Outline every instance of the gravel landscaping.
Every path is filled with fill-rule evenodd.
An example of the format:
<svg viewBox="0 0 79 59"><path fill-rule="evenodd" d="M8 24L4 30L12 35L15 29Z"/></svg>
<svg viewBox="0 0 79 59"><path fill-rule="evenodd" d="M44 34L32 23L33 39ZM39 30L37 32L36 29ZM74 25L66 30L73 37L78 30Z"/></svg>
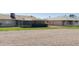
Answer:
<svg viewBox="0 0 79 59"><path fill-rule="evenodd" d="M54 29L50 30L30 30L16 31L0 31L0 46L78 46L79 44L79 29Z"/></svg>

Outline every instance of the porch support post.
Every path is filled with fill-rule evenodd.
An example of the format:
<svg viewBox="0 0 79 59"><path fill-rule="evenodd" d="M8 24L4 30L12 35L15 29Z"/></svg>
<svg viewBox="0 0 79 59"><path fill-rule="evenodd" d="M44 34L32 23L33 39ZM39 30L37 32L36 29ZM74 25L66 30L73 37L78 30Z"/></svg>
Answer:
<svg viewBox="0 0 79 59"><path fill-rule="evenodd" d="M65 20L63 20L62 23L63 27L65 24L64 25L65 21Z"/></svg>

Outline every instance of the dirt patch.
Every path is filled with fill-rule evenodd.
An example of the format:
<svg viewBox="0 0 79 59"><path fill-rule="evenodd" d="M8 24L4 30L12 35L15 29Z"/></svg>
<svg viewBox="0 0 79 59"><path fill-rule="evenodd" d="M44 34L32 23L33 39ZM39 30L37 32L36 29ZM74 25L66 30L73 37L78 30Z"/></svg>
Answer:
<svg viewBox="0 0 79 59"><path fill-rule="evenodd" d="M52 30L33 30L19 31L4 31L0 32L0 45L3 46L78 46L79 44L79 30L77 29L54 29Z"/></svg>

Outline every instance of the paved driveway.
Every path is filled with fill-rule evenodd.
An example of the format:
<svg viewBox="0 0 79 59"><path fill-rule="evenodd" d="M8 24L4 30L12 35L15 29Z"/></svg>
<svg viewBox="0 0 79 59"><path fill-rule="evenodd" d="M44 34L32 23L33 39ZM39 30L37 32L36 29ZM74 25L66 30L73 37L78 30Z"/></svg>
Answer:
<svg viewBox="0 0 79 59"><path fill-rule="evenodd" d="M72 45L74 46L75 45L79 45L79 29L54 29L52 30L33 30L19 31L4 31L0 32L0 45L3 46L67 46L70 45L68 46Z"/></svg>

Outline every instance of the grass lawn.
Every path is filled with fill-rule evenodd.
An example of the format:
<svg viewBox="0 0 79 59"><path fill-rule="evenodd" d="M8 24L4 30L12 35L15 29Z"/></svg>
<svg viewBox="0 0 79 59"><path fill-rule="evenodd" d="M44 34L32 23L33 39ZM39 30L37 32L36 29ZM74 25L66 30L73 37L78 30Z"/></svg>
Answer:
<svg viewBox="0 0 79 59"><path fill-rule="evenodd" d="M43 27L31 28L24 28L16 27L12 27L0 28L0 31L14 31L18 30L16 31L21 30L42 30L55 29L79 29L79 26L53 26L49 27Z"/></svg>
<svg viewBox="0 0 79 59"><path fill-rule="evenodd" d="M74 29L79 29L79 26L63 26L63 28Z"/></svg>
<svg viewBox="0 0 79 59"><path fill-rule="evenodd" d="M52 26L49 28L61 29L79 29L79 26Z"/></svg>
<svg viewBox="0 0 79 59"><path fill-rule="evenodd" d="M46 30L51 29L55 29L57 28L49 27L45 27L33 28L25 28L13 27L10 27L6 28L0 28L0 31L11 31L24 30Z"/></svg>

